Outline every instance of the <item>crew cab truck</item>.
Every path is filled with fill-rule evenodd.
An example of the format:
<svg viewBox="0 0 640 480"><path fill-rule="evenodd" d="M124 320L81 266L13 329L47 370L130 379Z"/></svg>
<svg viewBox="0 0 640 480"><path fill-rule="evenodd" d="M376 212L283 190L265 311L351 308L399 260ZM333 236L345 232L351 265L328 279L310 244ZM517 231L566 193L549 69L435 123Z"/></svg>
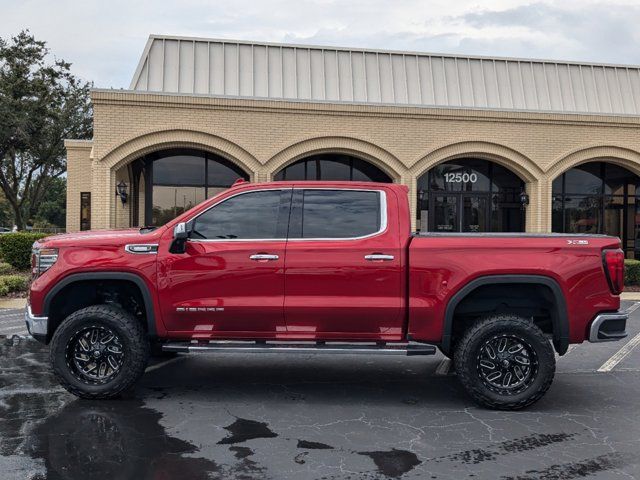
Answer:
<svg viewBox="0 0 640 480"><path fill-rule="evenodd" d="M79 397L99 399L117 396L140 378L152 352L210 352L429 355L439 349L453 360L458 377L476 403L495 409L520 409L538 400L549 388L555 372L555 353L564 354L570 343L613 341L625 337L627 315L619 311L624 257L618 237L544 234L411 234L407 188L401 185L351 182L278 182L255 184L239 181L233 187L200 204L162 227L112 231L95 231L54 236L33 244L33 276L25 319L32 336L50 346L51 365L62 386Z"/></svg>

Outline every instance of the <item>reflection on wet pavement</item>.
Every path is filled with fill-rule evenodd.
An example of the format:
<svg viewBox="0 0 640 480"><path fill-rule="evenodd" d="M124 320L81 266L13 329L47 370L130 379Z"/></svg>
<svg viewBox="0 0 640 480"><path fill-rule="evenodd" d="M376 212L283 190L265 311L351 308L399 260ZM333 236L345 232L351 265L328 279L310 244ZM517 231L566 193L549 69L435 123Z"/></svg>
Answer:
<svg viewBox="0 0 640 480"><path fill-rule="evenodd" d="M471 404L453 377L431 377L424 359L363 359L256 356L249 358L232 355L192 357L149 372L135 391L116 401L82 401L64 392L49 372L47 348L33 341L0 339L0 479L118 480L123 479L299 479L342 480L399 478L406 479L489 479L538 480L584 478L631 478L639 473L637 453L640 449L640 419L636 416L640 382L634 372L606 375L565 375L557 379L550 395L532 409L517 413L482 411Z"/></svg>

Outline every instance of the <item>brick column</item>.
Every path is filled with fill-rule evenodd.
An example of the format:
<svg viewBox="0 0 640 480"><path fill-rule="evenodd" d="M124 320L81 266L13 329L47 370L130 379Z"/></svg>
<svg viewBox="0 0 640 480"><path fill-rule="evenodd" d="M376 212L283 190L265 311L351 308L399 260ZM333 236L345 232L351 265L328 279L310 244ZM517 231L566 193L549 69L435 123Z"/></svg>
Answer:
<svg viewBox="0 0 640 480"><path fill-rule="evenodd" d="M66 206L66 230L69 232L75 232L80 230L80 196L81 192L92 192L91 159L91 154L93 145L92 141L78 140L65 140L65 146L67 153L67 183Z"/></svg>

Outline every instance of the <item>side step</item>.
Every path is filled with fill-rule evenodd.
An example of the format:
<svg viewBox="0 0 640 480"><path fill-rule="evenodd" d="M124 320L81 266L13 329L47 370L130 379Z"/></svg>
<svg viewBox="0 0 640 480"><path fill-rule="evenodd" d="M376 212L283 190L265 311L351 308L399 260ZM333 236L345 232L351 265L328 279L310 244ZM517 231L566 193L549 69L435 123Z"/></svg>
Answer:
<svg viewBox="0 0 640 480"><path fill-rule="evenodd" d="M308 354L361 354L372 355L376 354L412 356L417 355L435 355L436 347L432 345L415 343L392 343L388 344L362 343L330 343L318 342L298 343L276 342L252 342L206 341L204 342L170 342L163 345L162 350L167 352L190 353L273 353Z"/></svg>

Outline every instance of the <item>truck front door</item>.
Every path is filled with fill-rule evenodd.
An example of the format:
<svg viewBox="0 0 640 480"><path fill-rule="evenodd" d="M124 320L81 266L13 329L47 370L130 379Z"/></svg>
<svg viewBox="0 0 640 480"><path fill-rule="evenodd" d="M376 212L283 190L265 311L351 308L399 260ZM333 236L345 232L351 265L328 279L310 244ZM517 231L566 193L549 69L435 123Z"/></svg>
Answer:
<svg viewBox="0 0 640 480"><path fill-rule="evenodd" d="M310 339L323 338L346 339L396 340L401 337L403 324L403 246L400 241L399 226L394 214L392 222L388 222L388 209L397 208L395 195L390 191L364 188L354 189L308 188L294 188L286 256L285 279L285 317L289 335Z"/></svg>
<svg viewBox="0 0 640 480"><path fill-rule="evenodd" d="M246 191L227 197L195 218L190 238L186 243L185 252L174 254L161 249L158 265L158 284L163 320L168 331L205 338L219 336L242 338L270 338L286 331L283 312L284 294L284 271L286 234L292 188Z"/></svg>

